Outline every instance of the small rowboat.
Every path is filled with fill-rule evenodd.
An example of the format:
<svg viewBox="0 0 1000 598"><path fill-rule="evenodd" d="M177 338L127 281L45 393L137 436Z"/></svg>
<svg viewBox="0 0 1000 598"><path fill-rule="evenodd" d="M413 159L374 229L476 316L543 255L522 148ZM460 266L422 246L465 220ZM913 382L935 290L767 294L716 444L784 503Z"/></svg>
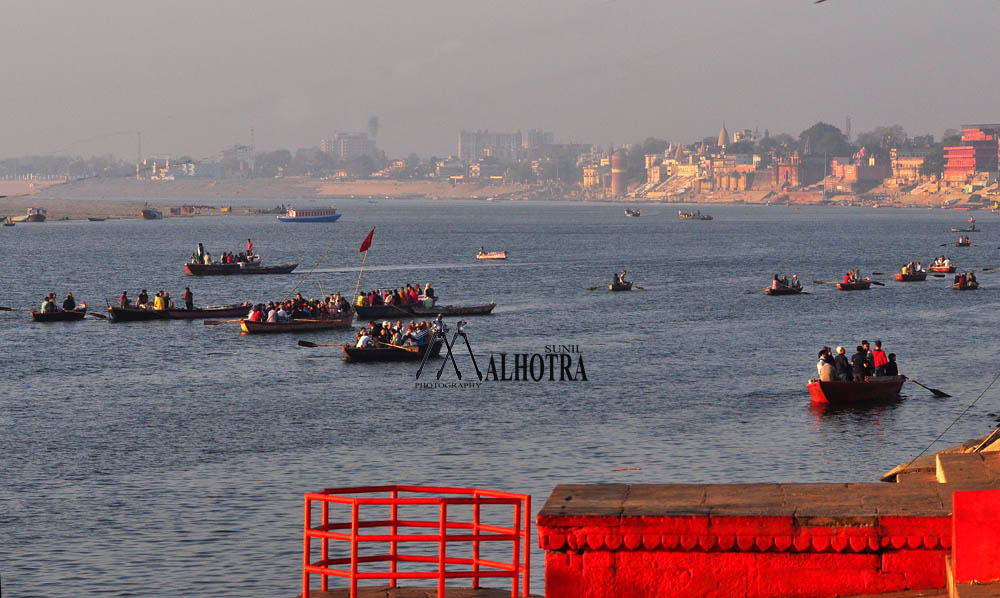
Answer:
<svg viewBox="0 0 1000 598"><path fill-rule="evenodd" d="M113 307L108 307L109 321L113 323L139 321L162 320L169 319L169 310L159 310L131 307L125 308Z"/></svg>
<svg viewBox="0 0 1000 598"><path fill-rule="evenodd" d="M951 232L981 232L981 229L979 229L973 226L974 227L968 228L954 228L956 227L951 228Z"/></svg>
<svg viewBox="0 0 1000 598"><path fill-rule="evenodd" d="M910 274L896 273L895 275L895 279L900 282L925 281L927 277L927 272L915 272Z"/></svg>
<svg viewBox="0 0 1000 598"><path fill-rule="evenodd" d="M698 220L705 221L713 219L711 215L702 215L699 210L692 212L688 212L678 211L678 218L684 220Z"/></svg>
<svg viewBox="0 0 1000 598"><path fill-rule="evenodd" d="M971 241L959 241L954 243L954 246L959 247L967 247L971 245Z"/></svg>
<svg viewBox="0 0 1000 598"><path fill-rule="evenodd" d="M954 265L949 266L930 266L929 270L933 272L944 273L954 273L958 267Z"/></svg>
<svg viewBox="0 0 1000 598"><path fill-rule="evenodd" d="M808 384L808 389L813 403L851 403L892 398L898 395L906 379L903 375L872 378L867 382L825 381L811 380Z"/></svg>
<svg viewBox="0 0 1000 598"><path fill-rule="evenodd" d="M270 274L287 274L292 272L297 266L297 264L287 264L268 266L262 266L258 264L248 263L244 263L220 264L206 264L186 263L185 268L187 275L192 276L227 275L246 275L257 274L261 275Z"/></svg>
<svg viewBox="0 0 1000 598"><path fill-rule="evenodd" d="M620 283L609 283L609 290L613 292L626 291L630 291L632 288L632 281Z"/></svg>
<svg viewBox="0 0 1000 598"><path fill-rule="evenodd" d="M169 319L191 319L228 318L244 316L249 312L251 305L248 301L243 304L236 304L220 306L208 306L200 309L196 308L191 310L181 309L171 309L167 310Z"/></svg>
<svg viewBox="0 0 1000 598"><path fill-rule="evenodd" d="M281 322L270 323L266 322L254 322L246 319L240 320L240 327L244 335L254 334L277 333L295 332L349 328L353 319L353 314L349 312L336 317L321 319L292 319Z"/></svg>
<svg viewBox="0 0 1000 598"><path fill-rule="evenodd" d="M969 290L975 290L979 288L978 282L968 282L963 285L953 284L951 288L962 291Z"/></svg>
<svg viewBox="0 0 1000 598"><path fill-rule="evenodd" d="M345 361L350 362L389 362L421 360L430 347L430 357L438 357L443 344L440 338L431 345L427 344L410 347L401 347L381 346L363 349L350 345L345 344L342 348Z"/></svg>
<svg viewBox="0 0 1000 598"><path fill-rule="evenodd" d="M837 290L844 291L867 290L871 287L871 279L867 279L851 283L844 283L842 282L837 284Z"/></svg>
<svg viewBox="0 0 1000 598"><path fill-rule="evenodd" d="M477 253L476 258L479 260L507 260L507 251L498 251L496 252L485 252Z"/></svg>
<svg viewBox="0 0 1000 598"><path fill-rule="evenodd" d="M803 291L803 287L780 286L776 288L768 287L764 289L765 294L770 295L792 295L801 294Z"/></svg>
<svg viewBox="0 0 1000 598"><path fill-rule="evenodd" d="M641 210L637 208L633 209L625 208L624 211L625 216L630 217L641 217Z"/></svg>
<svg viewBox="0 0 1000 598"><path fill-rule="evenodd" d="M42 313L34 309L30 313L31 318L37 322L75 321L81 320L85 317L87 310L86 303L81 303L77 309L71 310L63 310L46 313Z"/></svg>
<svg viewBox="0 0 1000 598"><path fill-rule="evenodd" d="M359 319L365 321L376 319L388 319L419 315L424 316L431 316L440 314L446 316L462 316L489 315L497 305L492 301L488 304L468 306L455 306L451 305L439 306L426 306L422 303L394 305L357 306L354 309Z"/></svg>

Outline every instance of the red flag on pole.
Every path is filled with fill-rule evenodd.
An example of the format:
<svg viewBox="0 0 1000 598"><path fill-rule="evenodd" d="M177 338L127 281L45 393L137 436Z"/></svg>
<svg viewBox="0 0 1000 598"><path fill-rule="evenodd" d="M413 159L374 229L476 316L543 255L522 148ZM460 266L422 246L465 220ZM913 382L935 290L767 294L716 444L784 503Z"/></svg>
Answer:
<svg viewBox="0 0 1000 598"><path fill-rule="evenodd" d="M365 252L370 248L375 228L373 227L364 240L359 250L359 254Z"/></svg>

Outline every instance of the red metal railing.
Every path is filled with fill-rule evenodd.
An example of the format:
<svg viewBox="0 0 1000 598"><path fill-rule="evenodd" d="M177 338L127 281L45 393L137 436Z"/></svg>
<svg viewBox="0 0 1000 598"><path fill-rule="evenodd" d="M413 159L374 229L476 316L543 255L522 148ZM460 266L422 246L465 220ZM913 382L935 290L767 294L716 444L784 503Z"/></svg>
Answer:
<svg viewBox="0 0 1000 598"><path fill-rule="evenodd" d="M303 597L309 597L310 574L321 574L321 591L328 591L329 576L347 578L352 598L357 598L358 579L388 580L390 587L395 587L398 579L437 579L437 598L444 598L446 579L471 578L472 588L479 588L480 578L511 578L511 598L530 595L530 533L531 495L476 489L394 485L324 489L321 493L305 493L303 565ZM481 507L504 505L513 508L513 526L508 527L483 523ZM480 545L484 542L511 542L511 562L480 558ZM399 511L408 506L415 510L429 506L438 506L436 519L402 519ZM472 520L468 522L448 521L448 508L455 505L472 505ZM389 519L361 520L361 509L365 506L389 506ZM389 543L389 553L359 556L360 543ZM400 551L400 545L414 546L418 544L437 544L437 556ZM349 542L350 557L330 558L330 540ZM471 557L448 556L448 543L471 543ZM330 522L330 505L350 507L349 521ZM399 571L399 563L417 563L436 564L436 568L418 571ZM389 570L359 571L360 564L389 562ZM311 563L312 538L320 538L320 560ZM312 513L315 503L320 503L321 523L313 527ZM405 527L436 531L436 533L400 533ZM365 534L360 532L374 528L389 528L389 533ZM388 497L351 496L388 493ZM400 497L401 493L419 495L415 497ZM454 529L468 533L453 533Z"/></svg>

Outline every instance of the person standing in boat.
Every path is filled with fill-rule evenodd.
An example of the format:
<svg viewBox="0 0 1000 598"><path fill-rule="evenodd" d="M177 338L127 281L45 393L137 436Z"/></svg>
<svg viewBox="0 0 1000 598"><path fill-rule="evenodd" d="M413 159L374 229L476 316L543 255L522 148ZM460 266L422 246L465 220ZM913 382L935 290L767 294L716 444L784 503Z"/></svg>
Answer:
<svg viewBox="0 0 1000 598"><path fill-rule="evenodd" d="M865 374L866 378L871 377L874 373L874 359L871 350L869 341L865 340L862 340L861 345L866 358L865 365Z"/></svg>
<svg viewBox="0 0 1000 598"><path fill-rule="evenodd" d="M627 275L627 271L624 269L622 269L619 278L622 285L627 285L630 283L626 280L625 276Z"/></svg>
<svg viewBox="0 0 1000 598"><path fill-rule="evenodd" d="M888 358L882 348L882 344L880 340L875 340L875 349L871 351L874 369L874 375L877 377L886 375L885 372L885 367L888 362Z"/></svg>
<svg viewBox="0 0 1000 598"><path fill-rule="evenodd" d="M797 273L792 275L791 286L792 288L799 289L802 287L801 283L797 277Z"/></svg>
<svg viewBox="0 0 1000 598"><path fill-rule="evenodd" d="M127 291L123 291L120 296L119 303L119 307L123 309L130 307L130 300L127 294Z"/></svg>
<svg viewBox="0 0 1000 598"><path fill-rule="evenodd" d="M46 314L55 312L56 307L51 294L45 297L41 305L41 313Z"/></svg>
<svg viewBox="0 0 1000 598"><path fill-rule="evenodd" d="M182 298L185 304L185 309L189 311L194 310L193 301L193 294L189 287L185 287L184 294L183 292Z"/></svg>
<svg viewBox="0 0 1000 598"><path fill-rule="evenodd" d="M845 348L839 345L836 349L837 354L834 358L834 367L837 380L846 381L851 381L852 379L850 363L846 355Z"/></svg>
<svg viewBox="0 0 1000 598"><path fill-rule="evenodd" d="M196 250L196 255L199 261L199 262L203 262L206 254L202 243L198 243Z"/></svg>
<svg viewBox="0 0 1000 598"><path fill-rule="evenodd" d="M896 354L890 353L887 358L888 361L884 367L884 376L898 376L899 374L897 365L896 360Z"/></svg>
<svg viewBox="0 0 1000 598"><path fill-rule="evenodd" d="M862 346L856 346L856 353L852 355L850 362L852 371L853 381L856 382L864 382L866 378L866 366L867 356Z"/></svg>
<svg viewBox="0 0 1000 598"><path fill-rule="evenodd" d="M252 241L248 238L247 240L246 247L246 255L249 256L253 254L253 245Z"/></svg>
<svg viewBox="0 0 1000 598"><path fill-rule="evenodd" d="M817 365L819 372L819 380L823 382L830 382L835 380L835 371L834 364L827 347L825 347L819 351L819 361Z"/></svg>
<svg viewBox="0 0 1000 598"><path fill-rule="evenodd" d="M72 295L72 293L67 293L66 299L63 301L62 308L65 311L72 311L76 309L76 304L75 300Z"/></svg>
<svg viewBox="0 0 1000 598"><path fill-rule="evenodd" d="M148 294L146 289L142 289L136 300L136 307L141 308L145 308L148 304L149 299L148 298Z"/></svg>

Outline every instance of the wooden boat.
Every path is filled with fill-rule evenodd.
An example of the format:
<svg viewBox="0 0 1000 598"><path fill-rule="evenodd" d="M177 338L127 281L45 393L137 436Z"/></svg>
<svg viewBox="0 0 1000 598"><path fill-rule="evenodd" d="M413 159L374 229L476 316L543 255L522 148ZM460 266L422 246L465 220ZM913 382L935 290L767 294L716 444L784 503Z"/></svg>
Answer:
<svg viewBox="0 0 1000 598"><path fill-rule="evenodd" d="M915 272L910 274L896 273L895 275L895 279L900 282L925 281L927 277L927 272Z"/></svg>
<svg viewBox="0 0 1000 598"><path fill-rule="evenodd" d="M931 272L946 273L954 273L958 267L954 265L948 266L933 266L933 265L928 268Z"/></svg>
<svg viewBox="0 0 1000 598"><path fill-rule="evenodd" d="M125 308L108 306L109 316L109 321L114 323L123 322L161 320L169 319L169 310L159 310L131 307Z"/></svg>
<svg viewBox="0 0 1000 598"><path fill-rule="evenodd" d="M479 260L507 260L507 251L484 252L480 251L482 252L477 253L476 258Z"/></svg>
<svg viewBox="0 0 1000 598"><path fill-rule="evenodd" d="M229 318L245 316L252 307L248 301L241 304L234 304L219 306L207 306L203 308L197 308L190 310L174 308L167 310L169 319L198 319L221 318Z"/></svg>
<svg viewBox="0 0 1000 598"><path fill-rule="evenodd" d="M158 220L163 219L163 214L160 210L153 208L149 208L147 207L140 210L140 217L145 220Z"/></svg>
<svg viewBox="0 0 1000 598"><path fill-rule="evenodd" d="M906 379L903 375L872 378L867 382L826 381L811 380L808 384L809 392L813 403L851 403L892 398L898 395Z"/></svg>
<svg viewBox="0 0 1000 598"><path fill-rule="evenodd" d="M303 210L297 210L290 207L284 216L278 216L277 219L282 222L306 222L310 223L329 222L334 222L340 218L342 214L338 214L335 208Z"/></svg>
<svg viewBox="0 0 1000 598"><path fill-rule="evenodd" d="M354 346L345 344L342 348L345 361L352 362L389 362L422 360L429 347L430 351L429 357L438 357L443 343L440 339L433 343L410 347L401 348L385 346L379 346L372 348L361 349Z"/></svg>
<svg viewBox="0 0 1000 598"><path fill-rule="evenodd" d="M971 241L958 241L954 243L954 246L959 247L967 247L971 245Z"/></svg>
<svg viewBox="0 0 1000 598"><path fill-rule="evenodd" d="M9 216L5 218L4 217L2 225L6 227L11 227L15 226L15 223Z"/></svg>
<svg viewBox="0 0 1000 598"><path fill-rule="evenodd" d="M713 220L712 216L708 215L702 215L699 210L692 212L688 212L678 211L678 218L684 220Z"/></svg>
<svg viewBox="0 0 1000 598"><path fill-rule="evenodd" d="M61 310L48 313L43 313L33 309L30 313L31 318L36 322L76 321L84 319L87 311L86 303L81 303L75 310Z"/></svg>
<svg viewBox="0 0 1000 598"><path fill-rule="evenodd" d="M258 263L245 263L219 264L208 264L186 263L185 268L187 275L192 276L233 275L247 275L286 274L291 273L297 266L297 264L287 264L268 266L263 266Z"/></svg>
<svg viewBox="0 0 1000 598"><path fill-rule="evenodd" d="M968 282L963 285L953 284L951 288L962 291L971 290L975 290L979 288L978 282Z"/></svg>
<svg viewBox="0 0 1000 598"><path fill-rule="evenodd" d="M353 318L353 313L348 313L335 317L320 319L291 319L281 322L270 323L266 322L254 322L246 319L240 320L240 327L243 335L256 334L283 333L350 328Z"/></svg>
<svg viewBox="0 0 1000 598"><path fill-rule="evenodd" d="M11 222L18 222L25 223L23 222L36 223L44 222L47 218L47 210L44 208L29 207L27 210L26 214L18 217L8 217L7 220Z"/></svg>
<svg viewBox="0 0 1000 598"><path fill-rule="evenodd" d="M954 228L956 227L951 228L951 232L981 232L981 229L979 229L974 226L973 227L967 228Z"/></svg>
<svg viewBox="0 0 1000 598"><path fill-rule="evenodd" d="M625 216L630 217L641 217L641 212L639 208L633 209L625 208L624 211Z"/></svg>
<svg viewBox="0 0 1000 598"><path fill-rule="evenodd" d="M613 292L628 291L632 290L632 282L630 281L619 283L609 283L609 290Z"/></svg>
<svg viewBox="0 0 1000 598"><path fill-rule="evenodd" d="M421 303L397 305L355 306L355 312L359 320L367 321L378 319L398 319L402 317L442 315L447 316L460 316L489 315L497 305L492 301L487 304L470 306L432 305L428 306Z"/></svg>
<svg viewBox="0 0 1000 598"><path fill-rule="evenodd" d="M802 286L797 287L787 286L778 286L777 288L769 287L764 289L765 294L770 295L792 295L801 294L804 290Z"/></svg>
<svg viewBox="0 0 1000 598"><path fill-rule="evenodd" d="M851 283L844 283L842 282L837 284L837 290L843 291L868 290L871 286L871 279L867 279Z"/></svg>
<svg viewBox="0 0 1000 598"><path fill-rule="evenodd" d="M102 222L106 220L106 218L88 217L87 220L91 222Z"/></svg>

